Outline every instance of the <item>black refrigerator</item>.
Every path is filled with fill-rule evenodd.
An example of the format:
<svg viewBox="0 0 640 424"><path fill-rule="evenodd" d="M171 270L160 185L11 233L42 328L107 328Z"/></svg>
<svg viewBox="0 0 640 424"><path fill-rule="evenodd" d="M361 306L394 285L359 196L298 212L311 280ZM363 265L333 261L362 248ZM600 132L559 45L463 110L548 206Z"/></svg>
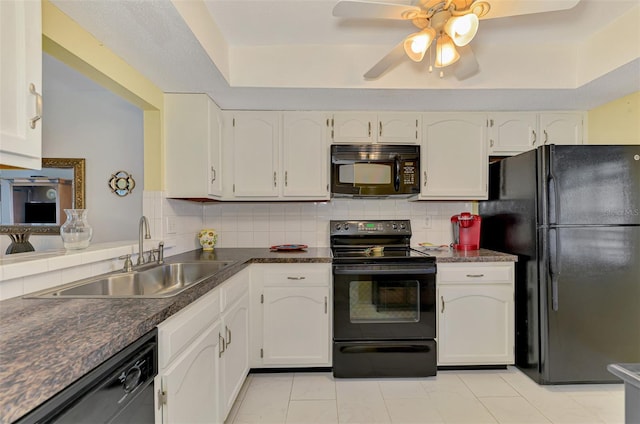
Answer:
<svg viewBox="0 0 640 424"><path fill-rule="evenodd" d="M478 203L479 213L482 217L481 247L517 255L515 296L516 332L515 365L540 384L619 382L606 368L611 363L640 363L640 145L582 145L578 146L548 145L489 164L489 199Z"/></svg>

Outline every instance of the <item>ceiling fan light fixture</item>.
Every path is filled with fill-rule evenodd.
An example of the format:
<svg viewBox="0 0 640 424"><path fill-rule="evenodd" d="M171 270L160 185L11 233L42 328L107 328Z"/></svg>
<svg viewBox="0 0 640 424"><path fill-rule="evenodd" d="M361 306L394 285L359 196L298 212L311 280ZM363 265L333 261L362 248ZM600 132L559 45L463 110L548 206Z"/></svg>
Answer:
<svg viewBox="0 0 640 424"><path fill-rule="evenodd" d="M416 62L420 62L423 58L427 50L431 44L436 34L434 28L428 27L421 31L410 35L404 40L404 48L405 52L410 59Z"/></svg>
<svg viewBox="0 0 640 424"><path fill-rule="evenodd" d="M479 20L477 15L473 13L468 13L461 16L452 16L446 23L444 27L445 32L450 36L456 46L465 46L473 39L477 32L479 24Z"/></svg>
<svg viewBox="0 0 640 424"><path fill-rule="evenodd" d="M436 45L436 54L435 67L440 68L448 66L454 63L460 59L460 56L451 38L445 34L442 34L438 39Z"/></svg>

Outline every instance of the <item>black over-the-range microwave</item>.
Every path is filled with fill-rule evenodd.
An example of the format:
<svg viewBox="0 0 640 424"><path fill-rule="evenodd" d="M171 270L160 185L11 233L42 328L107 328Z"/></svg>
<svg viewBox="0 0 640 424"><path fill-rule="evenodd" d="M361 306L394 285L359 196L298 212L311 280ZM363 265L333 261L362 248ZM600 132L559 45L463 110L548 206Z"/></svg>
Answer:
<svg viewBox="0 0 640 424"><path fill-rule="evenodd" d="M331 187L332 195L336 197L408 197L418 194L420 190L420 145L361 144L337 145L331 145Z"/></svg>

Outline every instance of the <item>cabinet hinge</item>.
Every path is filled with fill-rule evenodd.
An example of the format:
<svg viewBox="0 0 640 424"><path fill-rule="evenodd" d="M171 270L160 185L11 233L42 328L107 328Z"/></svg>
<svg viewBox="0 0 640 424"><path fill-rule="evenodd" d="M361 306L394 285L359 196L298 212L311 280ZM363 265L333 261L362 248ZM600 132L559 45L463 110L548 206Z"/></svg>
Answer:
<svg viewBox="0 0 640 424"><path fill-rule="evenodd" d="M235 183L234 185L233 183L232 188L233 193L235 193Z"/></svg>
<svg viewBox="0 0 640 424"><path fill-rule="evenodd" d="M235 118L233 118L232 121L232 126L235 127Z"/></svg>
<svg viewBox="0 0 640 424"><path fill-rule="evenodd" d="M264 352L263 354L263 350L261 347L260 352L260 358L263 358Z"/></svg>
<svg viewBox="0 0 640 424"><path fill-rule="evenodd" d="M158 388L158 404L161 405L167 404L167 393L160 388L159 390Z"/></svg>
<svg viewBox="0 0 640 424"><path fill-rule="evenodd" d="M264 296L262 293L260 296L260 303L263 304L264 304Z"/></svg>

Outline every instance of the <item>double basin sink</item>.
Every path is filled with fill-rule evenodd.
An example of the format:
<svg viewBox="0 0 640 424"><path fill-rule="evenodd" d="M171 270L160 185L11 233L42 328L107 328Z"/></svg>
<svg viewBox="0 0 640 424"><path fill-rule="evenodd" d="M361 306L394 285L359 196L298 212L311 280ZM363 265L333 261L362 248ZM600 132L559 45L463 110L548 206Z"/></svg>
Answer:
<svg viewBox="0 0 640 424"><path fill-rule="evenodd" d="M233 261L204 261L200 262L188 262L146 265L131 271L105 274L81 280L53 288L34 293L27 297L44 298L161 298L172 297L212 276L217 272L234 263Z"/></svg>

